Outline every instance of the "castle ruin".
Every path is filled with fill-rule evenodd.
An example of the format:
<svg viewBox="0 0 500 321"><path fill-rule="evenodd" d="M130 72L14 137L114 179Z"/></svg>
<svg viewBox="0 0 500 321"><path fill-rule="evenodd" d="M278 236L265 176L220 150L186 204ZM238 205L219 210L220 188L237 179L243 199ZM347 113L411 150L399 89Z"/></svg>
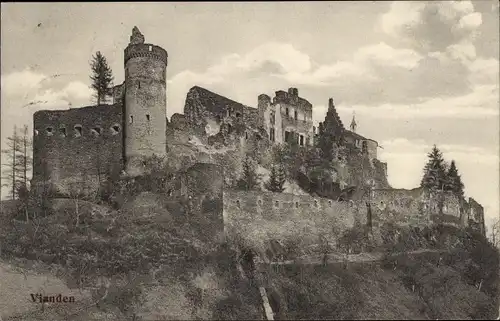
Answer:
<svg viewBox="0 0 500 321"><path fill-rule="evenodd" d="M284 212L333 217L337 208L341 208L344 216L337 219L351 225L355 220L367 223L367 209L374 210L380 222L391 218L400 222L430 222L432 215L438 213L451 216L458 225L474 225L484 233L484 211L481 205L472 199L468 202L448 193L432 195L422 189L406 190L391 189L387 181L387 164L377 160L378 143L357 133L357 124L353 115L350 130L345 129L331 97L328 102L328 110L324 121L316 129L312 117L312 104L300 96L297 88L276 91L274 98L262 93L257 98L257 108L247 106L197 86L191 88L187 94L183 114L175 114L167 121L166 72L168 61L167 51L157 45L145 43L144 37L135 26L128 45L124 50L125 81L112 89L113 104L54 111L38 111L34 115L33 164L33 189L54 186L62 193L69 193L74 185L95 182L96 186L108 177L122 175L133 176L141 174L144 166L142 158L154 155L162 156L178 145L188 143L194 136L211 146L232 145L242 149L251 144L264 152L272 145L295 142L302 147L313 146L318 136L327 131L339 151L334 160L338 164L330 185L324 187L324 194L299 196L265 192L248 193L225 190L221 184L217 196L224 204L221 215L228 221L237 216L245 217L256 213L279 220L285 217ZM348 197L356 204L339 204L337 195L348 187L359 187L360 194ZM175 197L183 197L188 195L181 182ZM436 208L437 203L445 205ZM442 198L438 203L436 197ZM207 171L214 170L209 166Z"/></svg>

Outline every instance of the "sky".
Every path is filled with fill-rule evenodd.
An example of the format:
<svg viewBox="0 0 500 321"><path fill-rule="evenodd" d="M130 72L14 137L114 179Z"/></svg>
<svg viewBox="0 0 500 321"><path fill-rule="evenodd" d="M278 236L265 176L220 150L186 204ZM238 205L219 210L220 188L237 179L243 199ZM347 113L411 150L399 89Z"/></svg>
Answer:
<svg viewBox="0 0 500 321"><path fill-rule="evenodd" d="M133 27L137 26L149 42L168 50L167 87L167 114L182 113L186 94L191 86L198 85L255 108L258 95L264 93L272 96L276 90L298 87L299 95L312 103L314 122L322 121L326 112L328 99L333 98L343 123L348 125L354 112L358 123L357 132L380 142L379 159L388 162L389 183L395 188L412 188L419 185L428 153L435 143L447 161L454 159L465 185L465 193L485 206L487 225L499 217L499 1L474 1L454 2L363 1L359 2L161 3L1 3L1 119L2 149L14 125L32 127L32 114L38 110L73 108L90 104L89 60L96 51L101 51L111 65L117 85L124 80L123 54Z"/></svg>

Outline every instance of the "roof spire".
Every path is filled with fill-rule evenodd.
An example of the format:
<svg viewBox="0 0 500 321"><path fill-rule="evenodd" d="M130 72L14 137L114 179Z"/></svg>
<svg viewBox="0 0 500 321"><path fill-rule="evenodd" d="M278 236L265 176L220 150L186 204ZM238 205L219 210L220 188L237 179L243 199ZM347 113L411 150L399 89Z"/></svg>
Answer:
<svg viewBox="0 0 500 321"><path fill-rule="evenodd" d="M351 131L354 132L356 131L357 124L355 118L355 111L353 111L353 115L352 120L350 126Z"/></svg>

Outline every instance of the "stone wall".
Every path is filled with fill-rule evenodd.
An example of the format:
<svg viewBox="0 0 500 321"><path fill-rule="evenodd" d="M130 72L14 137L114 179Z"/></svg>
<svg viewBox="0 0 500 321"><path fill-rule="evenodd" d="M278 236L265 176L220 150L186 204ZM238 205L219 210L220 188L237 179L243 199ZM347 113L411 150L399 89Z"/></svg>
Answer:
<svg viewBox="0 0 500 321"><path fill-rule="evenodd" d="M50 182L56 183L60 188L64 187L66 181L87 181L91 177L105 179L107 175L119 173L123 167L123 147L122 105L103 105L68 110L48 111L39 111L34 114L33 167L33 183Z"/></svg>
<svg viewBox="0 0 500 321"><path fill-rule="evenodd" d="M469 225L479 231L484 235L486 234L484 215L484 209L482 205L472 198L469 198L469 200L468 205L469 203L468 221Z"/></svg>
<svg viewBox="0 0 500 321"><path fill-rule="evenodd" d="M464 220L465 206L463 200L449 192L444 192L433 194L426 192L422 187L409 190L405 189L374 189L369 196L368 192L363 198L364 201L372 203L372 209L373 219L380 224L391 221L399 224L408 225L425 225L432 221L437 222L451 223L464 226L465 222Z"/></svg>
<svg viewBox="0 0 500 321"><path fill-rule="evenodd" d="M322 198L314 198L310 196L256 191L248 191L224 190L223 197L223 205L224 227L226 236L230 238L240 238L256 247L271 239L276 239L284 241L300 237L309 240L310 244L317 244L319 237L326 237L330 242L335 243L337 238L341 236L342 232L353 227L355 223L366 224L366 207L362 204L356 204L348 202L337 202Z"/></svg>

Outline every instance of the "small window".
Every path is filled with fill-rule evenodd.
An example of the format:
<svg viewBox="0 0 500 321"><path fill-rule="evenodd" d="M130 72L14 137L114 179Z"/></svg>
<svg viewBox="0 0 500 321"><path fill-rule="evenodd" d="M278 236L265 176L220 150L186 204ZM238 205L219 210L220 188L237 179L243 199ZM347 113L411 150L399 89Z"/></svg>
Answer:
<svg viewBox="0 0 500 321"><path fill-rule="evenodd" d="M138 85L138 89L141 89L141 84L139 80Z"/></svg>
<svg viewBox="0 0 500 321"><path fill-rule="evenodd" d="M240 207L240 200L236 200L236 204L239 209Z"/></svg>
<svg viewBox="0 0 500 321"><path fill-rule="evenodd" d="M260 205L258 206L262 206L262 200L258 200L257 203L258 204Z"/></svg>
<svg viewBox="0 0 500 321"><path fill-rule="evenodd" d="M275 207L278 208L279 208L279 201L275 201Z"/></svg>
<svg viewBox="0 0 500 321"><path fill-rule="evenodd" d="M39 133L38 130L35 129L34 131L34 135L37 136L38 136Z"/></svg>
<svg viewBox="0 0 500 321"><path fill-rule="evenodd" d="M75 137L81 137L82 135L82 126L80 125L75 125L74 127Z"/></svg>
<svg viewBox="0 0 500 321"><path fill-rule="evenodd" d="M132 124L133 122L133 116L131 115L129 119L129 123Z"/></svg>
<svg viewBox="0 0 500 321"><path fill-rule="evenodd" d="M53 128L51 127L47 127L46 130L47 136L52 136L53 134Z"/></svg>
<svg viewBox="0 0 500 321"><path fill-rule="evenodd" d="M316 199L314 202L314 206L316 207L320 206L318 204L318 202Z"/></svg>
<svg viewBox="0 0 500 321"><path fill-rule="evenodd" d="M295 110L294 115L295 120L299 119L298 118L298 112L296 111Z"/></svg>
<svg viewBox="0 0 500 321"><path fill-rule="evenodd" d="M332 206L333 204L331 200L329 201L328 202L329 206Z"/></svg>
<svg viewBox="0 0 500 321"><path fill-rule="evenodd" d="M152 48L151 44L148 48L149 52L153 51L152 50Z"/></svg>
<svg viewBox="0 0 500 321"><path fill-rule="evenodd" d="M120 126L116 124L112 126L111 125L110 131L112 135L115 135L119 133L120 131Z"/></svg>
<svg viewBox="0 0 500 321"><path fill-rule="evenodd" d="M295 202L295 207L298 208L299 208L299 202Z"/></svg>
<svg viewBox="0 0 500 321"><path fill-rule="evenodd" d="M148 114L146 114L146 118L149 123L150 120L150 115Z"/></svg>
<svg viewBox="0 0 500 321"><path fill-rule="evenodd" d="M95 127L91 129L91 133L96 136L99 136L101 133L101 128L97 127Z"/></svg>
<svg viewBox="0 0 500 321"><path fill-rule="evenodd" d="M248 134L249 133L245 132L245 139L248 139Z"/></svg>
<svg viewBox="0 0 500 321"><path fill-rule="evenodd" d="M286 116L289 116L289 108L286 108L285 112L286 110Z"/></svg>
<svg viewBox="0 0 500 321"><path fill-rule="evenodd" d="M299 141L300 146L303 146L304 144L304 136L302 135L300 135L300 143Z"/></svg>
<svg viewBox="0 0 500 321"><path fill-rule="evenodd" d="M63 137L66 137L67 136L66 132L66 128L62 126L62 127L59 128L60 135Z"/></svg>
<svg viewBox="0 0 500 321"><path fill-rule="evenodd" d="M241 114L237 112L236 115L237 118L240 118Z"/></svg>

